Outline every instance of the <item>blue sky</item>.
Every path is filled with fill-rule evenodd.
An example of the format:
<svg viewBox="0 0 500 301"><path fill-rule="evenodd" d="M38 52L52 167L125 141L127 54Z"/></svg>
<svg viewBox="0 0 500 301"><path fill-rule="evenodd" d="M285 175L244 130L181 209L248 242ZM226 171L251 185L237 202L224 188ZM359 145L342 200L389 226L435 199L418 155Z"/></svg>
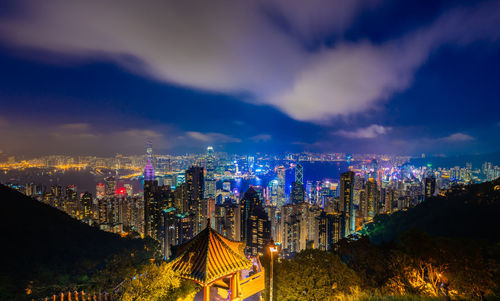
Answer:
<svg viewBox="0 0 500 301"><path fill-rule="evenodd" d="M220 150L239 153L299 151L413 154L468 154L493 152L500 149L500 108L498 84L500 79L500 5L498 1L283 1L214 1L158 2L145 6L135 1L122 1L119 7L112 2L92 1L72 2L53 0L45 2L21 1L4 2L0 15L0 150L8 154L38 155L47 154L89 154L102 155L143 153L146 139L152 140L157 151L163 153L200 152L209 144Z"/></svg>

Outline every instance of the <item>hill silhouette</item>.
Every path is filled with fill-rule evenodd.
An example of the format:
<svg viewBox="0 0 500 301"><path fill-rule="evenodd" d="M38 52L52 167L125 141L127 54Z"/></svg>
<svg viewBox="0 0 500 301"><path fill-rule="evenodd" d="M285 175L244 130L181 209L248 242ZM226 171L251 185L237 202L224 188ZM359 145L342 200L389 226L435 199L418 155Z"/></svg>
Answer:
<svg viewBox="0 0 500 301"><path fill-rule="evenodd" d="M404 233L410 230L417 230L435 236L453 238L479 240L493 242L500 242L500 227L498 227L498 218L500 214L500 179L490 182L456 187L444 196L433 197L406 211L401 211L388 215L382 215L375 217L374 222L366 225L361 232L369 236L372 241L376 243L392 241L396 239Z"/></svg>
<svg viewBox="0 0 500 301"><path fill-rule="evenodd" d="M123 238L118 235L102 231L75 220L63 212L35 200L5 186L0 185L0 225L4 255L0 257L0 300L18 299L30 292L29 300L33 297L43 297L56 292L71 289L105 289L113 285L113 277L107 277L104 282L100 276L110 270L146 261L151 255L152 246L147 240Z"/></svg>

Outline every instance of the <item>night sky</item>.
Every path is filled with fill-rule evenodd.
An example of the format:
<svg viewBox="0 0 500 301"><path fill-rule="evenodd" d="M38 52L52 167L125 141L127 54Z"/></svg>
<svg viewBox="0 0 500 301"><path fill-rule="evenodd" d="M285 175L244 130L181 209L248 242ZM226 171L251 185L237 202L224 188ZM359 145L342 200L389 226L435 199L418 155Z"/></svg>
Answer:
<svg viewBox="0 0 500 301"><path fill-rule="evenodd" d="M214 145L216 150L238 153L300 151L407 154L472 154L499 151L500 144L500 1L421 1L340 0L170 1L102 1L97 0L75 1L16 1L0 1L0 151L12 155L35 156L49 154L91 155L136 154L144 153L146 141L152 139L156 153L202 152L207 145Z"/></svg>

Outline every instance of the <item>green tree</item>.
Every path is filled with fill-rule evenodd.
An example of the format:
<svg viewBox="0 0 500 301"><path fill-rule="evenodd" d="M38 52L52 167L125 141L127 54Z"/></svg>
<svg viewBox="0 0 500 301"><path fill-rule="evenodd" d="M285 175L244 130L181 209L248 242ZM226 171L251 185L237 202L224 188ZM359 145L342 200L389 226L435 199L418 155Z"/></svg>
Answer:
<svg viewBox="0 0 500 301"><path fill-rule="evenodd" d="M315 250L306 250L296 255L292 260L284 260L275 266L275 274L274 282L275 294L274 296L276 300L295 300L299 301L314 300L333 300L335 296L343 294L350 294L359 287L360 282L355 272L342 263L340 259L337 255L330 252Z"/></svg>
<svg viewBox="0 0 500 301"><path fill-rule="evenodd" d="M191 282L181 280L173 270L168 267L168 264L162 263L159 265L152 263L143 268L139 274L125 281L122 288L123 292L120 300L127 301L180 301L192 301L197 291L197 287Z"/></svg>

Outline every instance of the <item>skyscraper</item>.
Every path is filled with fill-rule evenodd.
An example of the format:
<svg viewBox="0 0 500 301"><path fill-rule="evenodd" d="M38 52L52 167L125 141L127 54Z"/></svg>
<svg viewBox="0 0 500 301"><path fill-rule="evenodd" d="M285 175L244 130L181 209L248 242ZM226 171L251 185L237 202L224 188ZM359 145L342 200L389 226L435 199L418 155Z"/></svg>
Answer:
<svg viewBox="0 0 500 301"><path fill-rule="evenodd" d="M115 196L116 188L116 181L114 177L109 177L105 179L105 197L107 198L111 198Z"/></svg>
<svg viewBox="0 0 500 301"><path fill-rule="evenodd" d="M210 198L215 199L216 195L216 190L215 167L215 160L214 151L212 146L207 147L206 162L206 168L205 189L205 193L204 197L206 198Z"/></svg>
<svg viewBox="0 0 500 301"><path fill-rule="evenodd" d="M298 204L304 202L305 202L305 194L303 182L303 169L302 165L298 164L297 163L295 170L295 180L292 184L291 199L291 203L294 204Z"/></svg>
<svg viewBox="0 0 500 301"><path fill-rule="evenodd" d="M354 174L352 171L348 171L341 174L340 181L340 197L342 212L343 219L344 223L342 231L342 236L344 237L354 233L355 231L355 215L353 199L354 185Z"/></svg>
<svg viewBox="0 0 500 301"><path fill-rule="evenodd" d="M293 204L297 204L305 202L305 198L304 187L302 183L298 182L293 182L292 184L291 199L291 203Z"/></svg>
<svg viewBox="0 0 500 301"><path fill-rule="evenodd" d="M435 192L436 183L436 179L433 177L429 177L425 178L425 184L424 182L425 188L425 199L427 199L433 196Z"/></svg>
<svg viewBox="0 0 500 301"><path fill-rule="evenodd" d="M299 163L298 162L295 168L295 182L303 184L304 183L303 176L303 166Z"/></svg>
<svg viewBox="0 0 500 301"><path fill-rule="evenodd" d="M245 193L243 198L240 203L241 225L241 240L246 242L246 246L247 252L253 256L263 253L264 247L269 243L271 235L270 230L271 228L268 216L262 204L262 200L260 200L257 192L251 187Z"/></svg>
<svg viewBox="0 0 500 301"><path fill-rule="evenodd" d="M281 166L277 168L277 190L276 188L277 200L276 205L279 207L283 206L285 202L285 181L286 169L282 166Z"/></svg>
<svg viewBox="0 0 500 301"><path fill-rule="evenodd" d="M367 220L371 220L375 217L376 213L377 206L378 190L377 183L373 178L369 178L366 184L367 188Z"/></svg>
<svg viewBox="0 0 500 301"><path fill-rule="evenodd" d="M160 236L161 226L161 220L159 220L160 214L158 191L159 191L158 182L154 180L145 180L144 183L144 234L151 237L156 239Z"/></svg>
<svg viewBox="0 0 500 301"><path fill-rule="evenodd" d="M207 211L208 211L206 199L204 199L204 171L203 167L192 166L192 167L185 171L186 187L186 198L188 210L195 215L194 221L194 225L193 229L195 235L206 227Z"/></svg>

